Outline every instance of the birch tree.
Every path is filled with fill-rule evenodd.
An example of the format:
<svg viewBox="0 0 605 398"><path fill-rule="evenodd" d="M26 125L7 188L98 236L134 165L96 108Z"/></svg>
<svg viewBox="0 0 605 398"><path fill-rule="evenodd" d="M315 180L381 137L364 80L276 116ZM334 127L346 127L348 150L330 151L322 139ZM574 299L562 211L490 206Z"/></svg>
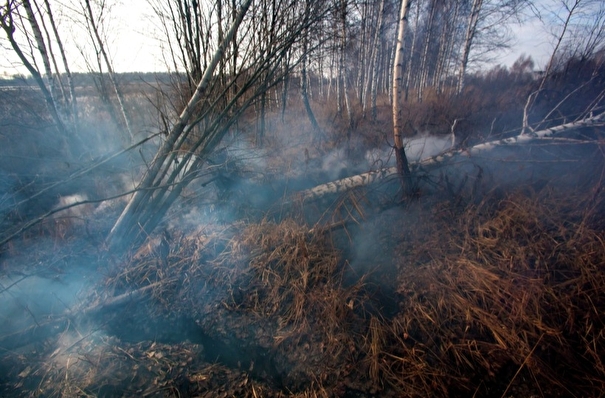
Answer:
<svg viewBox="0 0 605 398"><path fill-rule="evenodd" d="M45 9L33 0L21 1L8 1L0 7L0 27L4 33L10 47L21 63L31 75L39 88L55 128L62 141L62 145L69 154L76 154L83 144L77 133L77 112L75 91L63 44L59 35L49 3L45 1ZM60 79L61 71L57 62L53 60L52 44L58 45L64 68L67 73L70 95L57 95L56 91L59 86L63 92L62 83ZM46 23L50 24L53 30L54 44L46 27ZM41 60L43 69L38 66Z"/></svg>
<svg viewBox="0 0 605 398"><path fill-rule="evenodd" d="M483 0L473 0L471 11L469 15L462 53L459 70L457 89L457 93L461 94L464 84L464 79L468 63L471 47L477 31L477 26L481 9L483 5Z"/></svg>
<svg viewBox="0 0 605 398"><path fill-rule="evenodd" d="M407 23L407 18L410 6L410 0L402 0L398 25L395 57L393 69L393 102L392 106L394 137L394 141L398 172L402 180L402 183L407 194L411 194L412 184L412 180L403 142L404 130L402 113L403 87L403 64L405 31Z"/></svg>
<svg viewBox="0 0 605 398"><path fill-rule="evenodd" d="M380 0L377 17L377 25L375 29L371 47L370 56L367 69L368 70L367 75L365 88L362 95L362 107L364 114L364 118L368 106L367 101L369 93L371 92L372 110L371 108L372 116L372 120L376 120L376 105L377 85L378 75L377 71L378 67L378 54L380 50L380 41L383 28L385 0Z"/></svg>
<svg viewBox="0 0 605 398"><path fill-rule="evenodd" d="M320 134L321 130L311 107L309 100L308 92L307 69L307 65L309 42L310 39L308 29L302 32L303 39L302 37L303 44L301 62L301 96L307 115L316 135ZM310 0L305 0L305 17L308 18L311 10L311 5Z"/></svg>
<svg viewBox="0 0 605 398"><path fill-rule="evenodd" d="M22 5L26 13L25 19L29 22L29 28L24 26L17 26L17 21L22 19L18 9L19 4L13 1L7 1L6 5L0 8L0 24L12 48L28 71L32 75L43 95L50 114L60 134L64 134L67 131L53 92L54 80L54 74L51 68L47 47L47 43L44 40L36 17L29 1L24 1ZM18 31L25 33L32 32L36 43L36 47L44 65L44 70L42 73L37 67L35 58L28 58L25 52L15 36Z"/></svg>
<svg viewBox="0 0 605 398"><path fill-rule="evenodd" d="M458 68L458 78L456 91L459 95L464 88L465 78L471 59L471 52L479 47L484 56L493 51L508 47L509 39L507 28L511 20L516 19L523 9L532 3L528 0L472 0L472 5L467 20L465 34L461 50Z"/></svg>

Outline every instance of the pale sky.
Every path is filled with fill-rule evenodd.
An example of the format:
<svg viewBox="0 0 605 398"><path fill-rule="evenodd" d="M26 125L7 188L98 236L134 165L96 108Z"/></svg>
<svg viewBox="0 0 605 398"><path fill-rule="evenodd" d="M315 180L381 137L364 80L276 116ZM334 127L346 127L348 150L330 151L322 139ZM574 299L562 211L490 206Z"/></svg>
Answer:
<svg viewBox="0 0 605 398"><path fill-rule="evenodd" d="M143 72L156 71L165 71L166 67L161 55L161 42L158 38L163 35L153 27L153 11L146 0L118 1L112 2L111 17L105 24L108 32L107 39L115 70L119 72L139 71ZM512 29L516 37L512 48L497 55L494 63L509 66L522 54L531 55L535 62L537 70L543 68L551 55L553 39L541 22L535 18L524 22L522 26L514 25ZM90 48L90 41L82 27L75 26L73 22L59 16L60 30L66 45L73 71L87 71L77 44L82 48ZM19 66L9 54L8 59L0 60L0 72L6 76L25 72L24 68ZM6 40L2 43L6 47ZM10 53L10 50L3 50Z"/></svg>
<svg viewBox="0 0 605 398"><path fill-rule="evenodd" d="M552 39L541 22L537 18L523 23L523 25L514 25L512 28L515 38L512 46L510 50L506 50L499 55L499 60L495 63L510 66L522 55L531 55L535 63L535 68L539 70L544 68L548 62L552 53L553 48Z"/></svg>
<svg viewBox="0 0 605 398"><path fill-rule="evenodd" d="M136 72L165 71L166 67L161 57L161 44L158 38L162 36L156 30L152 23L153 17L153 11L147 0L117 0L106 2L111 4L110 14L111 18L105 21L104 26L107 33L107 48L113 61L114 69L118 72ZM72 72L87 72L86 64L82 59L80 48L91 49L90 40L82 26L76 24L59 11L53 11L65 47ZM27 74L26 69L20 65L18 58L13 54L6 41L4 32L0 30L0 34L3 40L3 51L9 56L0 58L0 73L6 76L21 73Z"/></svg>

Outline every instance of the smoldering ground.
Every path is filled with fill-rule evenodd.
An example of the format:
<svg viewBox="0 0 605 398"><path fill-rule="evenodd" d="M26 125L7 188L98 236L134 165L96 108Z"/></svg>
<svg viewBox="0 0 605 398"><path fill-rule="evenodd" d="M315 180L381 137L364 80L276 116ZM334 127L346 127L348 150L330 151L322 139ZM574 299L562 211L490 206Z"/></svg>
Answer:
<svg viewBox="0 0 605 398"><path fill-rule="evenodd" d="M86 224L76 225L68 243L48 239L25 257L11 256L12 264L4 263L3 270L21 268L18 263L38 263L49 274L29 276L19 282L20 275L7 273L2 299L12 304L3 315L10 333L61 315L68 309L91 306L112 297L152 286L144 295L92 316L78 317L66 329L54 330L38 343L9 348L2 362L8 365L2 384L7 393L26 380L40 392L73 392L80 388L104 396L141 393L160 394L160 390L149 386L149 380L183 394L219 387L219 377L235 393L235 382L243 395L262 391L271 396L286 391L303 393L313 389L312 379L337 390L369 391L375 387L362 386L372 362L371 333L389 335L392 326L404 321L407 273L430 263L431 249L418 250L419 239L411 239L415 234L426 237L438 235L425 221L434 215L482 202L497 190L503 199L512 190L568 189L576 193L591 185L591 170L601 170L602 161L594 144L563 146L553 143L521 147L503 147L476 157L461 156L440 167L415 170L419 200L395 207L398 188L396 180L365 190L325 198L321 208L337 209L333 204L343 204L338 210L344 224L319 234L308 233L325 212L306 211L307 224L299 225L288 220L286 211L263 222L258 220L285 197L309 186L336 167L330 162L306 162L302 154L287 178L266 172L272 167L264 152L245 145L227 150L214 165L229 165L222 170L223 181L194 180L163 228L169 232L169 253L161 253L162 234L152 235L142 252L118 264L78 237L86 237ZM348 169L359 167L359 162L346 163L346 151L336 149L333 156ZM427 345L420 330L413 336L419 345ZM381 370L391 386L397 385L386 368ZM389 162L388 150L384 159L372 159L372 164ZM109 207L101 214L116 217ZM62 253L49 260L47 252ZM27 358L20 366L16 354ZM397 368L386 355L383 362ZM454 383L444 375L443 383ZM371 168L369 160L362 168Z"/></svg>

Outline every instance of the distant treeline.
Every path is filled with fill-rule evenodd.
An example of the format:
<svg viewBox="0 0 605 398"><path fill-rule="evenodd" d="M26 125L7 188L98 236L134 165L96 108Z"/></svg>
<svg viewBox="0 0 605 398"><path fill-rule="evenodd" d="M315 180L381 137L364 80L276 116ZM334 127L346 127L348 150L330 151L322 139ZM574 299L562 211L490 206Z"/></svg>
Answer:
<svg viewBox="0 0 605 398"><path fill-rule="evenodd" d="M158 84L156 83L166 84L170 82L174 82L175 78L179 78L186 81L186 74L179 73L157 72L130 72L126 73L119 73L115 75L120 84L139 83ZM8 86L15 87L22 87L37 86L37 84L32 76L14 75L10 78L0 78L0 87L4 87ZM95 79L99 79L99 73L72 73L75 87L87 87L95 85ZM66 82L67 76L63 74L60 78Z"/></svg>

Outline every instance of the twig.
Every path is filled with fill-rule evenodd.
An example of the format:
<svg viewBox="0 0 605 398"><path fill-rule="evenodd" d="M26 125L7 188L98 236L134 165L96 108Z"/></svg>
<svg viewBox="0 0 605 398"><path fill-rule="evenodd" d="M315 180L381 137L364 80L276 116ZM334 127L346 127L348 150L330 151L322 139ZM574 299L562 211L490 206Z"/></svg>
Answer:
<svg viewBox="0 0 605 398"><path fill-rule="evenodd" d="M509 383L507 387L501 397L502 398L504 398L509 389L516 378L531 356L541 341L544 335L545 334L542 334L532 349L528 354L523 362L519 367L517 371Z"/></svg>

